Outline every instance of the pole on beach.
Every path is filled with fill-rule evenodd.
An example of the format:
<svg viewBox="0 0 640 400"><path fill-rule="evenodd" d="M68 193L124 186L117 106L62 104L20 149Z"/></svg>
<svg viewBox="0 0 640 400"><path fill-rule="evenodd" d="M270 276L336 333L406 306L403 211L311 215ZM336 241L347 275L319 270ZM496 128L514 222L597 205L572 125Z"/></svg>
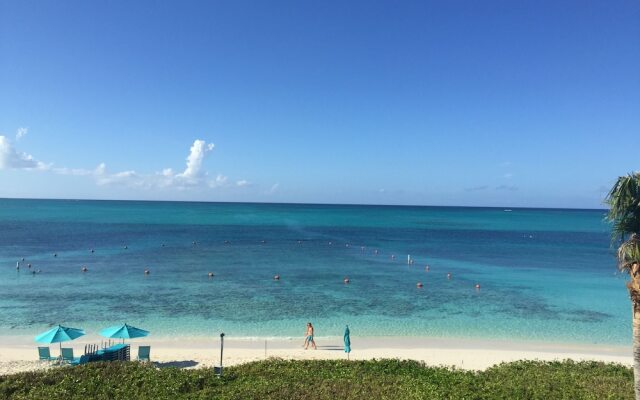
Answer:
<svg viewBox="0 0 640 400"><path fill-rule="evenodd" d="M223 365L223 354L224 342L224 338L225 334L223 333L220 334L221 342L221 348L220 363L220 367L224 366Z"/></svg>
<svg viewBox="0 0 640 400"><path fill-rule="evenodd" d="M220 377L222 376L223 370L223 354L224 342L224 338L225 334L221 332L220 337L221 342L220 357L220 363L219 367L214 367L214 372Z"/></svg>
<svg viewBox="0 0 640 400"><path fill-rule="evenodd" d="M267 340L265 340L265 360L267 357Z"/></svg>

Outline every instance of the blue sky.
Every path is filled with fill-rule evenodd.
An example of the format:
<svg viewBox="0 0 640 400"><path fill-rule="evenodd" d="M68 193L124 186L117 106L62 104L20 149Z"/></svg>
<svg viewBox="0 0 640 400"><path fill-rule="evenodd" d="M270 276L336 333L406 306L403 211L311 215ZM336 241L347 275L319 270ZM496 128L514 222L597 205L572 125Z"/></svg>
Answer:
<svg viewBox="0 0 640 400"><path fill-rule="evenodd" d="M639 169L637 150L640 140L640 3L633 1L481 1L386 2L352 1L107 2L22 0L0 2L0 197L287 202L601 208L604 194L616 177Z"/></svg>

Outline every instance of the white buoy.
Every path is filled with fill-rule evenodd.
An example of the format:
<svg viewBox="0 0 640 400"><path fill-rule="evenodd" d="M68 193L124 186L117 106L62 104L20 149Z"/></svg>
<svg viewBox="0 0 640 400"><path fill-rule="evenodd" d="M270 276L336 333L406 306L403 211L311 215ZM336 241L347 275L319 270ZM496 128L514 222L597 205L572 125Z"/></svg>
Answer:
<svg viewBox="0 0 640 400"><path fill-rule="evenodd" d="M411 258L409 254L407 256L407 264L410 265L411 263Z"/></svg>

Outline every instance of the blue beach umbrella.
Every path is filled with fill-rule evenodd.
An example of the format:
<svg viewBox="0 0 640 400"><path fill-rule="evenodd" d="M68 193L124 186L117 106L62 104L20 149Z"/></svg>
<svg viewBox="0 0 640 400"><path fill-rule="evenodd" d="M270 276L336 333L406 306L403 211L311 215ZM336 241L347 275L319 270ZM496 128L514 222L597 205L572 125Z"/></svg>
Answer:
<svg viewBox="0 0 640 400"><path fill-rule="evenodd" d="M347 325L344 334L344 350L347 354L349 360L349 354L351 350L350 343L350 331L348 326Z"/></svg>
<svg viewBox="0 0 640 400"><path fill-rule="evenodd" d="M125 323L126 324L106 328L99 332L101 335L108 338L118 338L125 339L131 339L141 337L145 337L151 332L131 326Z"/></svg>
<svg viewBox="0 0 640 400"><path fill-rule="evenodd" d="M45 332L40 334L35 337L35 341L41 343L45 343L49 344L54 343L60 343L60 350L61 348L61 343L65 341L70 341L75 339L81 336L85 335L85 331L82 329L66 327L59 325Z"/></svg>

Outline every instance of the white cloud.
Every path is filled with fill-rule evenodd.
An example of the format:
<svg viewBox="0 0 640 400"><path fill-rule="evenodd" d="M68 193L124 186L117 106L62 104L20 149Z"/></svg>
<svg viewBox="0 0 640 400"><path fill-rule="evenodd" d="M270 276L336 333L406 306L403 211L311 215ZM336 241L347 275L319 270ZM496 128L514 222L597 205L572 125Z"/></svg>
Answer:
<svg viewBox="0 0 640 400"><path fill-rule="evenodd" d="M172 177L173 175L174 174L172 169L170 168L166 168L165 170L164 168L161 174L162 174L162 176L168 177Z"/></svg>
<svg viewBox="0 0 640 400"><path fill-rule="evenodd" d="M0 169L33 169L46 170L50 168L51 166L35 159L29 154L22 152L18 152L13 146L10 140L5 136L0 136Z"/></svg>
<svg viewBox="0 0 640 400"><path fill-rule="evenodd" d="M189 154L186 159L186 166L184 171L176 174L172 168L165 168L161 171L150 175L140 174L132 170L114 173L109 173L106 169L105 163L100 164L93 174L98 185L123 185L136 188L159 189L166 189L171 188L180 190L184 190L190 187L198 186L205 183L203 178L208 174L201 168L206 155L215 148L213 143L207 143L203 140L197 139L192 144ZM213 182L206 182L210 188L220 187L225 185L227 178L219 174Z"/></svg>
<svg viewBox="0 0 640 400"><path fill-rule="evenodd" d="M101 175L106 173L106 164L104 163L100 163L96 168L94 172L98 175Z"/></svg>
<svg viewBox="0 0 640 400"><path fill-rule="evenodd" d="M228 178L222 174L218 174L215 179L215 180L210 181L208 184L210 188L215 188L225 186L227 182Z"/></svg>
<svg viewBox="0 0 640 400"><path fill-rule="evenodd" d="M203 140L197 139L192 144L189 154L186 159L186 166L184 171L176 174L172 168L166 168L152 176L145 177L137 175L135 177L140 178L144 178L145 182L142 186L165 188L176 188L182 190L188 187L200 185L204 183L203 179L207 174L202 169L202 165L205 157L214 147L214 143L207 143ZM210 187L221 186L219 185L214 185L209 182L207 183Z"/></svg>
<svg viewBox="0 0 640 400"><path fill-rule="evenodd" d="M201 175L201 171L202 163L206 154L214 149L214 144L212 143L207 144L204 140L195 140L190 149L190 153L187 159L187 165L185 171L177 175L178 177L185 178L188 180L197 180Z"/></svg>
<svg viewBox="0 0 640 400"><path fill-rule="evenodd" d="M104 163L99 165L94 174L98 185L123 184L132 187L142 187L146 186L144 177L140 177L136 172L132 170L115 173L110 174L106 172L106 167Z"/></svg>
<svg viewBox="0 0 640 400"><path fill-rule="evenodd" d="M515 175L512 173L506 173L502 176L506 179L510 179Z"/></svg>
<svg viewBox="0 0 640 400"><path fill-rule="evenodd" d="M7 136L0 136L0 169L18 169L47 171L60 175L83 176L93 178L97 185L117 185L142 189L172 189L183 190L200 186L208 187L212 189L233 186L242 187L252 185L249 181L243 179L230 184L226 175L219 174L213 179L207 180L208 173L203 169L203 163L207 154L214 149L214 144L198 139L194 141L187 156L185 169L181 172L176 173L172 168L164 168L159 172L148 174L141 174L133 170L127 170L119 172L110 172L105 163L101 163L94 169L55 167L51 164L46 164L33 158L30 154L17 151ZM21 128L17 131L16 140L27 134L27 128ZM269 192L277 190L279 184L274 184Z"/></svg>
<svg viewBox="0 0 640 400"><path fill-rule="evenodd" d="M61 168L52 168L52 172L62 175L84 176L88 176L91 175L95 173L95 170L78 169L74 169L63 167Z"/></svg>
<svg viewBox="0 0 640 400"><path fill-rule="evenodd" d="M24 127L21 127L17 130L16 135L16 141L20 140L23 137L28 133L28 128Z"/></svg>
<svg viewBox="0 0 640 400"><path fill-rule="evenodd" d="M227 177L222 175L223 174L218 174L216 178L216 183L219 183L217 184L222 185L226 183L227 179Z"/></svg>
<svg viewBox="0 0 640 400"><path fill-rule="evenodd" d="M52 168L51 171L57 174L63 175L82 176L89 176L93 177L98 185L106 185L116 183L126 183L132 186L141 186L143 178L139 176L133 171L126 171L115 173L109 173L105 163L101 163L94 169L75 169L63 167L59 168Z"/></svg>

